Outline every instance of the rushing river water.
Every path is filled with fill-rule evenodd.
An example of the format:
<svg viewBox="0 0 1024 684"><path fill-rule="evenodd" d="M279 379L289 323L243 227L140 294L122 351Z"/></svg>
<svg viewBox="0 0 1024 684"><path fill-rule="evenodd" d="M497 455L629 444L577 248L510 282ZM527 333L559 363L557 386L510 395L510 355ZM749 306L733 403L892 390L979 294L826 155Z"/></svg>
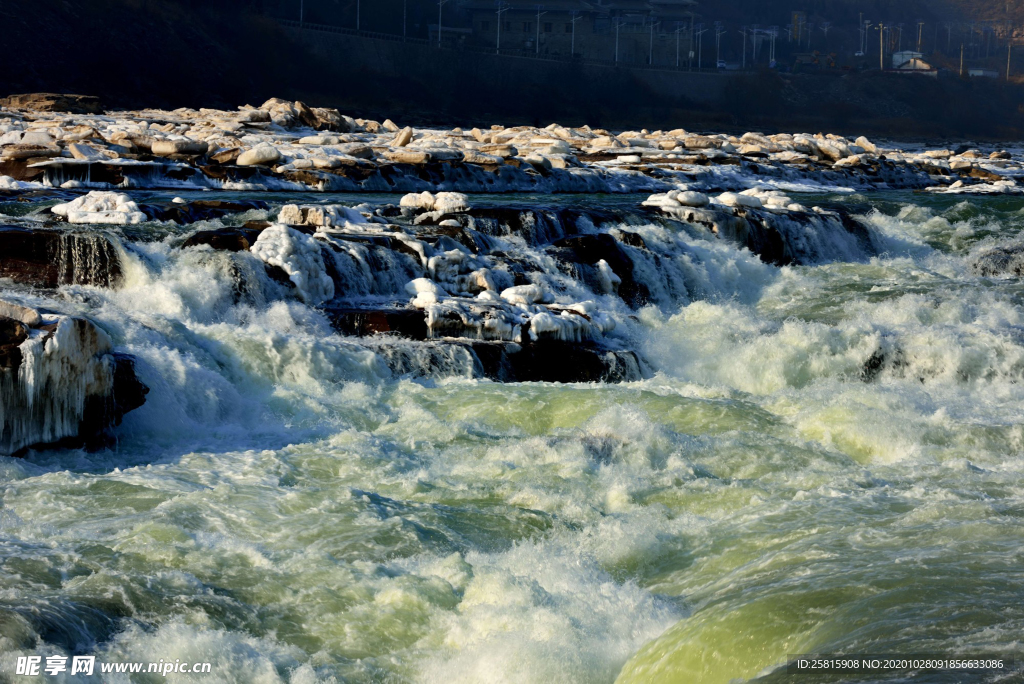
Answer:
<svg viewBox="0 0 1024 684"><path fill-rule="evenodd" d="M151 395L117 430L117 448L98 452L46 451L0 462L0 669L8 674L17 655L92 654L105 661L210 661L204 682L529 682L592 683L789 681L773 670L799 653L1023 653L1024 593L1024 289L1016 275L981 277L971 265L988 248L1024 238L1024 200L889 194L799 197L800 203L842 202L865 218L885 252L868 260L777 268L724 242L704 245L701 296L638 312L635 336L654 377L620 385L501 384L458 377L395 378L369 350L335 334L316 311L297 302L232 303L229 279L209 260L172 256L157 239L118 290L67 287L57 300L21 293L22 302L91 316L136 358ZM545 203L636 206L638 197L543 197Z"/></svg>

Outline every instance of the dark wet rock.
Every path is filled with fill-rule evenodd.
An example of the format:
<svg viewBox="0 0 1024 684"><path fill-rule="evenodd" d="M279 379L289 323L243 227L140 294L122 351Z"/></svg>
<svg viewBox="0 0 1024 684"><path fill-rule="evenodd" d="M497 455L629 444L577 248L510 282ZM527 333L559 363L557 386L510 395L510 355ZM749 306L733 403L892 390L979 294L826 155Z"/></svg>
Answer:
<svg viewBox="0 0 1024 684"><path fill-rule="evenodd" d="M966 175L971 178L989 182L994 182L1006 179L1000 175L978 167L971 167Z"/></svg>
<svg viewBox="0 0 1024 684"><path fill-rule="evenodd" d="M123 281L123 271L118 251L108 235L94 232L77 232L4 226L0 226L0 278L9 278L20 284L45 288L55 288L61 285L93 285L103 287L116 287Z"/></svg>
<svg viewBox="0 0 1024 684"><path fill-rule="evenodd" d="M643 376L640 358L632 351L609 350L601 347L562 341L544 341L521 345L502 343L472 343L471 348L480 364L482 376L501 382L604 383L614 383L640 380Z"/></svg>
<svg viewBox="0 0 1024 684"><path fill-rule="evenodd" d="M363 337L380 334L389 334L415 340L425 340L428 336L426 318L423 312L415 309L389 308L375 310L330 306L323 310L334 328L342 334Z"/></svg>
<svg viewBox="0 0 1024 684"><path fill-rule="evenodd" d="M631 308L638 308L650 302L650 292L647 286L635 279L633 275L633 262L622 246L611 234L588 234L570 237L555 241L549 251L569 272L574 277L582 281L594 292L604 292L606 288L605 280L598 265L603 260L621 281L616 292Z"/></svg>
<svg viewBox="0 0 1024 684"><path fill-rule="evenodd" d="M45 178L46 173L44 168L30 168L28 160L24 160L0 159L0 175L10 177L16 181L27 182L40 182Z"/></svg>
<svg viewBox="0 0 1024 684"><path fill-rule="evenodd" d="M620 229L615 229L610 233L623 244L640 249L648 249L647 245L644 239L640 234Z"/></svg>
<svg viewBox="0 0 1024 684"><path fill-rule="evenodd" d="M87 402L80 431L80 435L96 435L121 424L126 414L144 405L150 390L137 376L135 358L127 354L119 353L112 353L107 356L113 368L112 372L113 382L111 393L104 395L93 395Z"/></svg>
<svg viewBox="0 0 1024 684"><path fill-rule="evenodd" d="M642 366L637 353L626 350L611 350L594 343L579 343L550 340L533 341L528 339L522 344L507 342L474 340L458 337L431 339L424 311L396 307L375 309L328 306L323 311L340 334L376 339L376 346L371 344L393 371L401 375L426 373L432 370L444 373L443 367L459 357L458 351L468 352L469 365L456 366L467 374L502 382L545 382L568 383L623 382L640 379L643 375ZM464 324L457 320L452 322L454 335L465 329ZM444 321L435 321L435 333L444 326Z"/></svg>
<svg viewBox="0 0 1024 684"><path fill-rule="evenodd" d="M645 377L639 356L630 351L609 350L602 347L555 341L529 345L469 340L440 340L398 343L379 339L365 342L396 375L418 377L458 376L484 378L500 382L609 383L635 381Z"/></svg>
<svg viewBox="0 0 1024 684"><path fill-rule="evenodd" d="M241 148L225 148L213 153L209 155L209 159L214 162L221 165L234 164L243 151Z"/></svg>
<svg viewBox="0 0 1024 684"><path fill-rule="evenodd" d="M231 227L197 232L187 238L181 248L195 247L206 244L214 250L236 252L249 251L256 241L259 235L266 226L258 227L251 227L247 225L242 227Z"/></svg>
<svg viewBox="0 0 1024 684"><path fill-rule="evenodd" d="M140 210L146 214L151 220L164 221L172 221L183 225L210 220L220 219L230 215L253 210L266 210L269 206L266 202L255 200L226 201L222 200L200 200L184 203L169 202L144 204L140 205Z"/></svg>
<svg viewBox="0 0 1024 684"><path fill-rule="evenodd" d="M22 357L20 346L29 337L29 327L22 322L11 318L0 317L0 369L7 370L17 370L21 363Z"/></svg>
<svg viewBox="0 0 1024 684"><path fill-rule="evenodd" d="M786 212L780 213L751 209L737 209L734 215L717 211L714 228L720 238L728 240L748 249L767 263L779 266L806 265L839 260L862 260L879 254L870 230L849 211L838 207L829 207L829 213L805 212ZM843 244L849 247L844 252Z"/></svg>
<svg viewBox="0 0 1024 684"><path fill-rule="evenodd" d="M908 365L905 353L902 348L894 345L878 348L865 363L861 372L861 379L865 382L871 382L876 380L885 372L900 374Z"/></svg>
<svg viewBox="0 0 1024 684"><path fill-rule="evenodd" d="M979 275L987 277L1003 275L1013 275L1020 276L1024 275L1024 243L1017 243L992 248L977 256L972 263L972 269Z"/></svg>

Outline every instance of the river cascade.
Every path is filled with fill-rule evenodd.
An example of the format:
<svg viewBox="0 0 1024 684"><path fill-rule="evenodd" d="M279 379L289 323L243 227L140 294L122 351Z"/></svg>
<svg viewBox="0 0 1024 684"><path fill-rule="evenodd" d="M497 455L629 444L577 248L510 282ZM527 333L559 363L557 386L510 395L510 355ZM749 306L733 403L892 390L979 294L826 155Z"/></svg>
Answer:
<svg viewBox="0 0 1024 684"><path fill-rule="evenodd" d="M0 672L13 671L18 657L93 655L100 662L209 662L215 682L782 682L789 659L799 653L982 653L1014 657L1024 613L1018 564L1024 503L1024 286L1024 198L1017 195L1018 151L917 149L830 136L721 136L683 131L620 133L582 129L413 130L274 100L260 108L72 116L5 110L0 137L0 635ZM39 681L94 681L68 672Z"/></svg>

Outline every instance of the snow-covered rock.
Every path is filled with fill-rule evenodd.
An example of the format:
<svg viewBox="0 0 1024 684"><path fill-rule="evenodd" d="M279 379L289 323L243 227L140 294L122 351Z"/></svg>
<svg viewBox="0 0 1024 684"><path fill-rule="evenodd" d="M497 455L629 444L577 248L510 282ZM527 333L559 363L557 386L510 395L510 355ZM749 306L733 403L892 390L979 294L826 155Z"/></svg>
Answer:
<svg viewBox="0 0 1024 684"><path fill-rule="evenodd" d="M51 208L51 212L66 219L70 224L100 224L121 225L138 224L147 220L147 216L139 210L138 206L128 195L114 192L93 191L68 203L57 205Z"/></svg>
<svg viewBox="0 0 1024 684"><path fill-rule="evenodd" d="M250 251L267 264L281 268L286 273L304 302L311 305L320 304L333 298L335 294L334 282L328 274L318 240L285 225L275 224L262 231Z"/></svg>
<svg viewBox="0 0 1024 684"><path fill-rule="evenodd" d="M762 208L763 204L761 200L757 197L739 193L727 192L722 194L716 199L717 203L727 206L737 208Z"/></svg>
<svg viewBox="0 0 1024 684"><path fill-rule="evenodd" d="M279 161L283 158L281 152L274 146L267 144L261 144L246 151L240 154L236 162L237 165L242 166L268 165Z"/></svg>

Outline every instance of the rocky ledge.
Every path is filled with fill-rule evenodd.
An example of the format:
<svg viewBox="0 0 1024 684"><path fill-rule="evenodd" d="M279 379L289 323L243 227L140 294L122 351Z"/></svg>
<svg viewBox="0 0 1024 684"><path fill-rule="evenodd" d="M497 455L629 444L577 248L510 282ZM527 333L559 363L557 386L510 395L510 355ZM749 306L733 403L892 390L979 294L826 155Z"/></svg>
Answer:
<svg viewBox="0 0 1024 684"><path fill-rule="evenodd" d="M336 111L278 99L232 111L179 109L91 113L95 104L76 96L16 96L0 102L0 187L127 187L151 188L191 186L230 189L408 192L447 190L465 192L665 192L681 187L709 192L742 191L764 180L857 188L894 188L960 192L1020 192L1015 179L1022 173L1021 159L1001 149L909 149L832 135L748 133L738 136L687 131L621 131L552 125L543 128L524 126L466 130L417 128L347 116Z"/></svg>
<svg viewBox="0 0 1024 684"><path fill-rule="evenodd" d="M95 446L105 443L110 429L120 424L125 414L143 405L148 389L136 376L134 359L113 351L110 337L91 321L78 317L42 314L37 310L6 301L0 301L0 455L18 455L26 449L56 446Z"/></svg>
<svg viewBox="0 0 1024 684"><path fill-rule="evenodd" d="M234 217L201 225L198 230L171 230L172 254L200 250L225 262L217 270L232 274L236 304L295 299L318 310L338 332L371 349L398 374L461 374L504 381L598 382L643 378L646 366L637 351L636 312L649 305L671 309L703 294L703 246L720 240L751 251L768 264L785 265L868 259L879 252L872 232L854 217L841 210L800 205L780 191L760 189L712 196L688 190L652 195L640 206L617 210L500 206L472 207L468 196L449 192L408 194L396 202L355 206L290 204L272 209L259 202L218 203L178 201L153 205L135 203L128 194L94 191L35 214L35 220L0 230L0 274L24 285L49 289L74 284L117 289L133 253L132 234L188 224L206 211ZM242 223L244 211L263 218Z"/></svg>

